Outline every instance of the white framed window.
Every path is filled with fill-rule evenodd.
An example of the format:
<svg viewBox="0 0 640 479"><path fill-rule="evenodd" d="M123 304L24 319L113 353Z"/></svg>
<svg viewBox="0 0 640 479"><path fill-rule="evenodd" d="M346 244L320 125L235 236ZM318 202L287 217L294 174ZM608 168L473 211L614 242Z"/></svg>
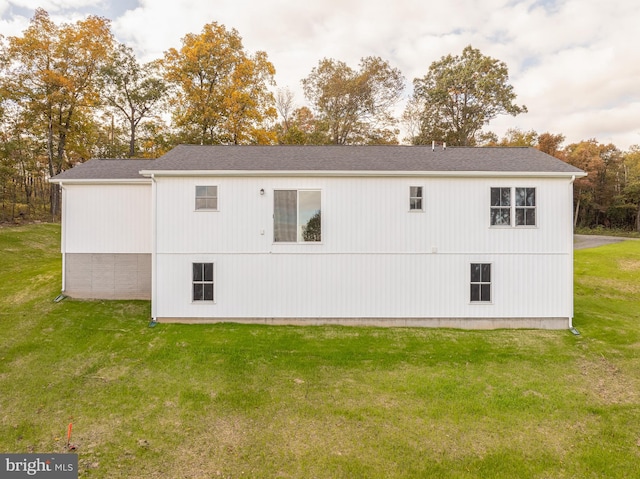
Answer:
<svg viewBox="0 0 640 479"><path fill-rule="evenodd" d="M492 187L491 189L490 226L511 226L511 187Z"/></svg>
<svg viewBox="0 0 640 479"><path fill-rule="evenodd" d="M491 288L491 263L471 263L470 268L470 302L475 303L481 302L486 303L491 302L492 293Z"/></svg>
<svg viewBox="0 0 640 479"><path fill-rule="evenodd" d="M274 190L274 242L320 242L322 238L321 190Z"/></svg>
<svg viewBox="0 0 640 479"><path fill-rule="evenodd" d="M192 300L195 302L205 301L212 302L214 301L214 263L192 263Z"/></svg>
<svg viewBox="0 0 640 479"><path fill-rule="evenodd" d="M537 217L536 208L536 188L532 187L491 187L490 214L490 226L521 227L527 227L536 226Z"/></svg>
<svg viewBox="0 0 640 479"><path fill-rule="evenodd" d="M528 187L517 187L515 190L515 226L536 226L536 189Z"/></svg>
<svg viewBox="0 0 640 479"><path fill-rule="evenodd" d="M218 186L195 186L195 210L218 211Z"/></svg>
<svg viewBox="0 0 640 479"><path fill-rule="evenodd" d="M409 211L423 211L423 186L410 186L409 203Z"/></svg>

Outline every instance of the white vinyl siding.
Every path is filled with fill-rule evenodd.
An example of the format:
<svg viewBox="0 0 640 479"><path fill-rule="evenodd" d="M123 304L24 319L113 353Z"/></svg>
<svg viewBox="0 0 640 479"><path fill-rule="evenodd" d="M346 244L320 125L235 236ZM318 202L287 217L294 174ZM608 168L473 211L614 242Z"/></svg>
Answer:
<svg viewBox="0 0 640 479"><path fill-rule="evenodd" d="M336 254L259 254L216 255L215 264L216 272L215 303L192 301L191 272L184 264L202 255L158 255L158 271L180 271L180 274L160 275L157 296L157 316L164 317L260 318L347 318L351 317L390 318L452 317L467 318L501 317L505 318L571 316L571 285L565 280L569 270L568 262L561 263L557 255L518 255L484 256L427 254L421 255ZM470 301L470 263L477 260L487 263L500 261L500 283L493 282L491 289L491 302L482 307ZM432 275L424 271L439 272Z"/></svg>
<svg viewBox="0 0 640 479"><path fill-rule="evenodd" d="M569 179L539 178L518 179L518 187L536 189L536 228L487 228L487 211L492 187L514 188L514 178L439 178L315 177L215 177L213 181L225 192L225 209L203 221L198 213L185 214L193 205L194 186L204 184L201 178L157 178L157 290L155 295L158 317L264 318L347 317L457 317L462 318L571 316L572 198ZM322 241L316 243L274 242L274 194L280 190L322 192ZM492 283L490 302L484 308L470 302L470 263L500 264L500 281ZM194 263L215 263L215 304L192 301L192 279L190 265ZM429 215L399 214L407 211L407 195L417 183L423 186L423 205L429 204Z"/></svg>
<svg viewBox="0 0 640 479"><path fill-rule="evenodd" d="M151 233L151 184L90 184L86 185L66 184L63 190L63 236L62 253L151 253L152 248Z"/></svg>
<svg viewBox="0 0 640 479"><path fill-rule="evenodd" d="M144 183L64 184L62 192L62 222L61 251L63 255L62 289L68 296L80 298L121 299L148 299L151 295L152 248L151 205L152 184Z"/></svg>
<svg viewBox="0 0 640 479"><path fill-rule="evenodd" d="M502 185L494 178L424 178L423 200L429 205L429 215L407 215L398 213L407 211L407 193L416 180L399 178L232 178L217 179L227 198L224 209L204 220L199 213L184 214L193 208L194 186L202 182L196 178L157 178L157 249L158 253L177 254L185 252L248 253L299 252L304 243L274 243L273 218L274 190L322 190L322 242L311 249L305 248L304 254L382 253L387 254L403 253L414 254L431 253L435 247L438 253L463 253L471 251L480 253L555 254L566 251L573 235L571 216L564 209L571 211L568 179L532 179L527 183L519 181L520 187L536 187L537 228L488 228L488 207L491 187ZM500 180L507 188L513 180Z"/></svg>

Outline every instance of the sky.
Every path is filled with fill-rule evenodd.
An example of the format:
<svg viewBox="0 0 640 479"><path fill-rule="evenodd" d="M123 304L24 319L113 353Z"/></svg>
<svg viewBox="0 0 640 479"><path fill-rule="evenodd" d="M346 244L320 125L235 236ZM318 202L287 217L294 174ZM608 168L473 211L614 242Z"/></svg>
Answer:
<svg viewBox="0 0 640 479"><path fill-rule="evenodd" d="M518 106L525 104L529 112L513 117L508 115L497 117L485 128L502 137L509 128L566 135L565 145L594 138L601 143L612 143L624 151L640 142L640 3L636 0L447 0L182 0L171 2L156 0L0 0L0 34L5 36L21 35L37 7L45 8L55 23L74 22L90 14L110 18L116 39L132 48L141 62L159 59L168 48L180 48L182 38L189 33L200 33L205 24L215 22L238 31L249 54L264 50L275 67L277 88L288 88L294 92L296 106L309 105L303 95L300 83L324 57L342 61L356 70L361 58L378 56L403 73L407 89L396 111L401 114L407 98L411 95L413 79L423 77L432 63L449 54L460 55L469 44L486 55L506 63Z"/></svg>

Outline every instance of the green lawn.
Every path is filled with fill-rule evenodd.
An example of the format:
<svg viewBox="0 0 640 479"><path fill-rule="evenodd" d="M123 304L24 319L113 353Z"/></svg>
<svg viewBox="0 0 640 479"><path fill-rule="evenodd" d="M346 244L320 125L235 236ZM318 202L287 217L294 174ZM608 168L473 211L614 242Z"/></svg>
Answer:
<svg viewBox="0 0 640 479"><path fill-rule="evenodd" d="M67 426L73 422L73 440L79 456L80 477L123 478L425 478L637 478L640 462L640 240L576 252L576 336L567 331L508 330L475 332L453 330L162 324L149 328L149 303L141 301L53 301L60 289L59 225L44 224L0 229L0 452L66 452Z"/></svg>

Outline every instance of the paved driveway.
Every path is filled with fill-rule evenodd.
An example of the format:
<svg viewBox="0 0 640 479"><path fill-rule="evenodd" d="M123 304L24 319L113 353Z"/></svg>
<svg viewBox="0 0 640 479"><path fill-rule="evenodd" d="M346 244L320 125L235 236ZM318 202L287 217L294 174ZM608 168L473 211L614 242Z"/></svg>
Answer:
<svg viewBox="0 0 640 479"><path fill-rule="evenodd" d="M608 244L621 242L632 238L614 237L610 236L594 235L574 235L574 249L580 249L591 248L599 246Z"/></svg>

